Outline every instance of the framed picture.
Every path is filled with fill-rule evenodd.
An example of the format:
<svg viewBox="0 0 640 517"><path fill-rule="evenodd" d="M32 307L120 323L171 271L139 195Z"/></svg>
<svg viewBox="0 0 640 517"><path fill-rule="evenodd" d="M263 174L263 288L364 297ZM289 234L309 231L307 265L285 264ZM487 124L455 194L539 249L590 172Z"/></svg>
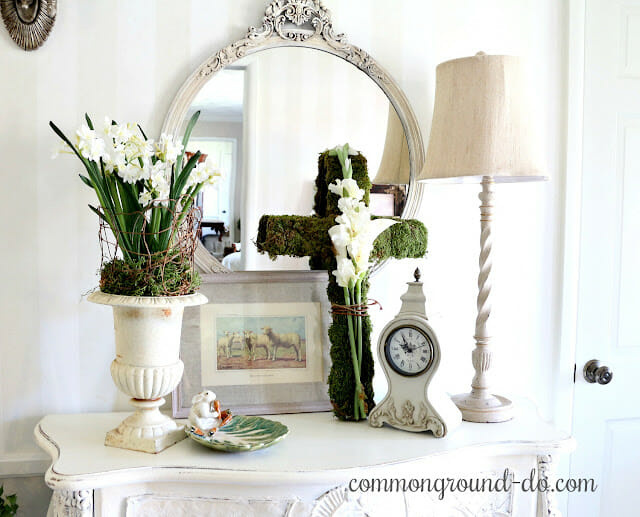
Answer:
<svg viewBox="0 0 640 517"><path fill-rule="evenodd" d="M401 216L406 202L406 185L385 185L373 184L370 193L370 207L374 215L381 216Z"/></svg>
<svg viewBox="0 0 640 517"><path fill-rule="evenodd" d="M210 300L204 306L185 308L182 331L181 358L185 365L184 375L173 395L173 414L175 418L187 418L193 396L206 389L215 392L223 407L244 415L325 411L331 409L327 385L330 362L327 330L331 320L329 303L326 295L327 275L326 271L275 271L203 275L200 291Z"/></svg>

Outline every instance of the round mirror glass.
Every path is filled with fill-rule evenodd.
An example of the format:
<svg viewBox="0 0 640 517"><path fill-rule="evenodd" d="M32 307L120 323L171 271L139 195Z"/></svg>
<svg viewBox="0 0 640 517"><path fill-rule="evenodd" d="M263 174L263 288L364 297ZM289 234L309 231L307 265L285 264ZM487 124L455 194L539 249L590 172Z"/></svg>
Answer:
<svg viewBox="0 0 640 517"><path fill-rule="evenodd" d="M200 110L201 114L190 141L188 151L199 150L213 159L223 173L223 179L205 191L198 201L203 213L203 245L225 266L234 271L309 270L308 258L279 257L275 262L258 253L254 243L261 215L312 215L318 156L323 150L347 143L367 157L369 174L374 184L370 203L376 215L401 215L407 192L405 186L376 185L376 176L387 182L380 170L381 162L387 163L389 156L406 152L406 183L408 183L408 154L405 136L396 114L384 93L373 80L353 65L333 55L314 49L298 47L279 47L261 51L243 58L212 75L197 94L184 117L181 133L194 111ZM395 139L393 126L399 126L402 143L397 149L390 143Z"/></svg>

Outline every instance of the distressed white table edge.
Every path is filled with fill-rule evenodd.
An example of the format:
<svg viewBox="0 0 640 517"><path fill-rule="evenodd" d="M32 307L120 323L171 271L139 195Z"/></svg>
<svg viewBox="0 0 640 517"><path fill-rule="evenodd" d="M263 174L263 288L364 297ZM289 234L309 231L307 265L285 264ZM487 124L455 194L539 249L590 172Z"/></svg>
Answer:
<svg viewBox="0 0 640 517"><path fill-rule="evenodd" d="M427 462L435 467L457 461L496 456L529 456L537 458L539 476L552 477L552 458L558 454L571 452L575 447L574 439L541 420L534 405L528 401L519 401L516 416L513 421L497 424L476 424L465 422L447 438L435 439L430 434L402 432L390 428L374 429L365 424L339 422L329 413L278 415L268 417L286 423L291 433L282 443L261 451L233 454L215 453L187 439L157 455L104 447L104 434L124 417L121 413L54 415L43 417L34 430L37 443L50 455L53 461L45 474L45 482L54 492L49 515L93 515L93 490L136 483L202 483L237 484L257 486L287 485L294 494L297 488L313 485L342 487L351 479L367 474L400 472L404 465ZM539 496L538 515L559 515L549 493Z"/></svg>

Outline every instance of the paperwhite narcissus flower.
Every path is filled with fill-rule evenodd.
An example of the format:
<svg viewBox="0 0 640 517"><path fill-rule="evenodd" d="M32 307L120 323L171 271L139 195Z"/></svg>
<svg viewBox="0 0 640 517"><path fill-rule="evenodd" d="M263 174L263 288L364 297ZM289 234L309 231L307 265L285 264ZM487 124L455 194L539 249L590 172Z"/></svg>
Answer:
<svg viewBox="0 0 640 517"><path fill-rule="evenodd" d="M147 175L144 169L138 165L134 163L128 163L126 166L117 168L117 173L121 178L124 182L132 184L138 181L145 179Z"/></svg>
<svg viewBox="0 0 640 517"><path fill-rule="evenodd" d="M53 149L51 158L53 159L57 158L60 154L73 154L73 152L71 148L64 142L61 143L61 144Z"/></svg>
<svg viewBox="0 0 640 517"><path fill-rule="evenodd" d="M146 206L150 204L153 198L152 194L150 191L146 190L142 192L141 191L139 198L139 202L142 206Z"/></svg>
<svg viewBox="0 0 640 517"><path fill-rule="evenodd" d="M167 174L166 165L163 161L158 161L152 165L149 175L149 178L153 187L155 187L160 184L166 183Z"/></svg>
<svg viewBox="0 0 640 517"><path fill-rule="evenodd" d="M360 188L355 180L348 178L350 179L337 180L333 183L328 186L329 190L335 194L342 197L351 198L355 198L358 202L363 198L364 194L364 190Z"/></svg>
<svg viewBox="0 0 640 517"><path fill-rule="evenodd" d="M188 188L194 185L203 183L206 185L212 185L216 183L217 179L221 177L221 173L214 163L212 159L208 157L204 162L198 163L190 175L185 186Z"/></svg>
<svg viewBox="0 0 640 517"><path fill-rule="evenodd" d="M135 124L122 124L118 125L113 125L109 126L109 136L111 136L117 144L120 143L126 144L131 140L134 135L135 128Z"/></svg>
<svg viewBox="0 0 640 517"><path fill-rule="evenodd" d="M337 256L337 269L333 273L339 286L348 288L354 285L358 278L352 261L347 256Z"/></svg>
<svg viewBox="0 0 640 517"><path fill-rule="evenodd" d="M177 159L178 155L183 151L183 145L174 143L172 136L162 133L159 141L156 145L156 149L158 153L158 156L160 159L169 163L174 163Z"/></svg>
<svg viewBox="0 0 640 517"><path fill-rule="evenodd" d="M90 129L88 126L83 124L83 125L76 133L77 148L82 156L87 159L98 163L105 153L106 149L104 140L96 135L95 131Z"/></svg>
<svg viewBox="0 0 640 517"><path fill-rule="evenodd" d="M159 183L156 187L156 194L154 202L154 205L168 206L169 200L170 190L168 182L165 181L164 183Z"/></svg>

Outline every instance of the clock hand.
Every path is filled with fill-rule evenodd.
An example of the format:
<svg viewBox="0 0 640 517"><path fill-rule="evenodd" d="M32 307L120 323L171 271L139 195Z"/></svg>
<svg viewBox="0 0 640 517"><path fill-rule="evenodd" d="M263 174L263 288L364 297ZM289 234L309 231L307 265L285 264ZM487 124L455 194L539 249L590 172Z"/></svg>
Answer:
<svg viewBox="0 0 640 517"><path fill-rule="evenodd" d="M407 352L409 351L408 344L403 334L401 333L400 332L400 337L401 337L403 342L400 346L402 347L403 351Z"/></svg>

